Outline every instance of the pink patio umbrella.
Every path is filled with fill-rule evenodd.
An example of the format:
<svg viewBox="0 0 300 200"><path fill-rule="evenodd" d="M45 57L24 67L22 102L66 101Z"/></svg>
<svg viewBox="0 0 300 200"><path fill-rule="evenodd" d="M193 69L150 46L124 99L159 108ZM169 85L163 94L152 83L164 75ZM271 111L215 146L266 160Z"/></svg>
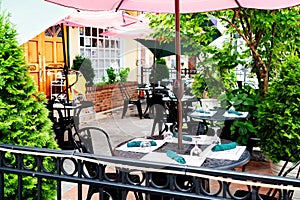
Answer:
<svg viewBox="0 0 300 200"><path fill-rule="evenodd" d="M75 11L70 14L61 20L58 24L62 23L67 26L84 27L91 27L106 28L125 25L127 24L131 24L136 22L140 20L138 19L140 18L132 16L122 11L114 12L116 11L100 11L96 12L86 11Z"/></svg>
<svg viewBox="0 0 300 200"><path fill-rule="evenodd" d="M149 27L149 23L140 21L138 21L131 24L121 26L117 26L113 27L102 33L101 34L101 35L106 36L120 38L126 39L130 39L145 38L149 37L149 36L152 31Z"/></svg>
<svg viewBox="0 0 300 200"><path fill-rule="evenodd" d="M105 10L132 10L156 13L175 13L175 25L176 35L175 39L176 45L176 67L177 73L174 88L177 88L178 108L178 148L182 150L182 128L180 125L182 122L182 104L181 100L183 92L183 86L181 78L181 73L180 57L181 53L180 44L180 13L192 13L213 11L227 9L243 7L246 8L263 9L267 9L271 10L296 6L300 5L300 0L181 0L112 0L44 0L57 4L68 7L84 10L94 11Z"/></svg>

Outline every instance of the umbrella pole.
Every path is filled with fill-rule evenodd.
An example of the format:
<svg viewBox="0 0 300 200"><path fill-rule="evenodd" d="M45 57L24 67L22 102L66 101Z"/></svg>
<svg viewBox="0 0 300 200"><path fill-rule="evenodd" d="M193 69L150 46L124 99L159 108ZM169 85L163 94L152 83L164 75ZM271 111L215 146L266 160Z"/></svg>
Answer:
<svg viewBox="0 0 300 200"><path fill-rule="evenodd" d="M183 95L183 91L181 75L181 64L180 60L181 54L180 35L180 15L179 0L175 0L175 25L176 35L175 39L176 51L176 71L177 71L175 84L174 86L177 91L177 95L178 103L177 107L178 111L177 115L178 119L178 149L182 149L182 102L181 100Z"/></svg>
<svg viewBox="0 0 300 200"><path fill-rule="evenodd" d="M61 23L62 34L62 38L63 42L62 40L63 49L64 65L63 72L64 70L66 85L66 96L67 100L66 98L67 103L69 103L69 87L68 89L69 85L68 80L69 67L68 63L69 65L69 60L67 54L68 43L67 45L66 42L67 42L65 36L66 38L65 28L63 23Z"/></svg>

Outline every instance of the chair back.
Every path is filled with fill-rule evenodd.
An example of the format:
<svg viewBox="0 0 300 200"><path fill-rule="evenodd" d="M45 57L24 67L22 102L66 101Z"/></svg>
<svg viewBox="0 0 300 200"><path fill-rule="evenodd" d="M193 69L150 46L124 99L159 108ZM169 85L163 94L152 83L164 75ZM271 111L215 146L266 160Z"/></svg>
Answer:
<svg viewBox="0 0 300 200"><path fill-rule="evenodd" d="M108 133L104 130L98 127L90 126L86 126L88 127L84 127L79 130L78 129L78 134L82 143L82 146L88 151L83 153L88 153L100 155L109 155L109 153L112 157L114 154L111 141ZM101 152L97 151L97 146L102 146L104 145L108 148L104 148L106 149L104 150L108 152Z"/></svg>
<svg viewBox="0 0 300 200"><path fill-rule="evenodd" d="M120 82L118 85L119 88L122 96L123 100L129 100L130 99L130 95L124 83Z"/></svg>

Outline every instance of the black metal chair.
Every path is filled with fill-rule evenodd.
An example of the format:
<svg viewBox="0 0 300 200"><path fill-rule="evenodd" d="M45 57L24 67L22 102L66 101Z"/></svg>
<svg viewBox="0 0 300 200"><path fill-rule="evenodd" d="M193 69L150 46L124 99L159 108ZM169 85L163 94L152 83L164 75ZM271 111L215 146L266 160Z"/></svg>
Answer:
<svg viewBox="0 0 300 200"><path fill-rule="evenodd" d="M176 131L177 125L177 101L166 102L162 100L165 97L169 97L168 93L155 93L152 95L151 102L151 108L153 111L154 119L151 134L152 137L155 133L155 129L158 124L158 135L162 135L163 132L168 131L168 127L169 129L170 128L172 132ZM173 124L169 127L166 125L167 123L171 124Z"/></svg>
<svg viewBox="0 0 300 200"><path fill-rule="evenodd" d="M108 133L102 129L97 127L89 126L90 127L85 127L78 130L78 134L79 138L77 139L81 141L79 148L81 149L79 151L83 153L89 153L93 154L97 153L94 146L103 145L103 141L107 140L106 141L109 153L114 157L114 153L111 141ZM103 187L103 199L106 200L112 199L115 200L121 199L122 191L113 188L109 188ZM117 182L122 182L122 179L120 169L116 168L116 172L107 172L103 171L100 173L105 174L104 178L106 179L113 180ZM85 162L85 165L89 174L93 177L98 177L94 175L100 171L97 170L98 164L95 163ZM87 195L86 200L90 200L94 194L99 192L100 188L90 184ZM140 183L140 176L135 174L128 174L128 179L132 182L136 183ZM142 193L134 192L135 198L138 200L143 200ZM103 136L96 141L101 142L101 144L96 144L94 138ZM125 192L126 196L128 192Z"/></svg>
<svg viewBox="0 0 300 200"><path fill-rule="evenodd" d="M137 98L131 98L131 96L128 91L124 83L120 82L118 85L119 88L123 99L123 108L122 117L123 119L126 114L128 107L129 104L134 104L137 108L140 119L142 119L142 118L143 113L142 112L141 99Z"/></svg>
<svg viewBox="0 0 300 200"><path fill-rule="evenodd" d="M267 200L278 200L283 198L283 195L287 195L285 197L285 200L287 196L290 199L294 198L293 197L294 191L289 191L286 193L282 191L279 189L275 189L271 188L264 194L259 194L259 186L255 192L254 192L247 190L237 190L234 195L234 196L244 200L260 199ZM280 176L287 177L294 169L300 165L300 160L299 160L290 167L288 167L289 162L290 162L292 157L299 154L300 150L300 149L294 152L285 162L277 176ZM300 168L299 168L294 178L299 178Z"/></svg>

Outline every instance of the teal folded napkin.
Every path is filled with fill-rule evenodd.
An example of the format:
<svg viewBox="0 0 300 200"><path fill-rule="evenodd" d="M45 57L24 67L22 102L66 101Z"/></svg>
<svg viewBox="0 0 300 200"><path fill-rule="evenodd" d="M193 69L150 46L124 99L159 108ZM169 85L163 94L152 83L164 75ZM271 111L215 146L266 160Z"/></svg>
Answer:
<svg viewBox="0 0 300 200"><path fill-rule="evenodd" d="M142 141L132 141L127 143L127 147L140 147L140 145ZM156 146L157 144L155 141L151 140L150 142L151 146Z"/></svg>
<svg viewBox="0 0 300 200"><path fill-rule="evenodd" d="M182 138L183 140L188 141L192 141L192 138L188 136L183 135ZM173 133L173 137L178 138L178 134L179 133L175 132Z"/></svg>
<svg viewBox="0 0 300 200"><path fill-rule="evenodd" d="M236 142L230 142L232 143L225 144L221 144L215 145L212 149L213 152L228 150L236 148L237 144Z"/></svg>
<svg viewBox="0 0 300 200"><path fill-rule="evenodd" d="M242 113L237 111L231 110L226 111L231 114L233 114L241 116L242 114Z"/></svg>
<svg viewBox="0 0 300 200"><path fill-rule="evenodd" d="M184 158L180 156L175 152L171 150L168 150L166 153L168 157L169 157L181 164L185 164L186 162Z"/></svg>
<svg viewBox="0 0 300 200"><path fill-rule="evenodd" d="M205 111L201 109L200 110L196 110L196 112L208 114L210 114L210 112L209 111Z"/></svg>

